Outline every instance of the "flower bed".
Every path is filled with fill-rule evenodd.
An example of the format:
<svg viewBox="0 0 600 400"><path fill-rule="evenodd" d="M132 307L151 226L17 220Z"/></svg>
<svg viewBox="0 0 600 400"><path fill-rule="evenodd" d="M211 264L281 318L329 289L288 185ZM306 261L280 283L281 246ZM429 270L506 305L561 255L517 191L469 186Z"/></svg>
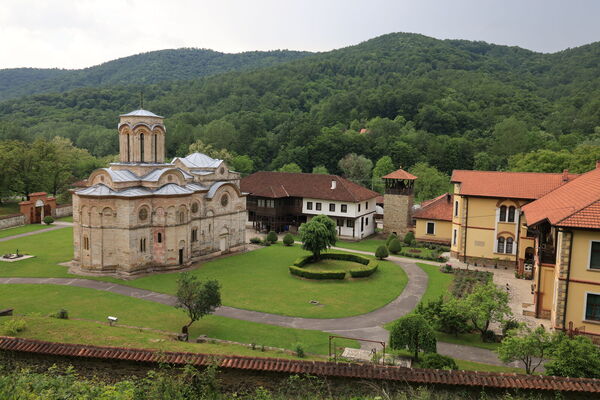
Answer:
<svg viewBox="0 0 600 400"><path fill-rule="evenodd" d="M321 255L320 260L338 260L347 261L359 264L361 265L357 267L352 266L347 269L334 270L328 271L318 271L306 269L305 267L316 262L312 255L302 257L296 260L293 265L288 267L291 274L310 279L345 279L347 271L353 278L367 277L371 275L377 270L378 266L377 260L371 260L357 255L336 253L326 253Z"/></svg>

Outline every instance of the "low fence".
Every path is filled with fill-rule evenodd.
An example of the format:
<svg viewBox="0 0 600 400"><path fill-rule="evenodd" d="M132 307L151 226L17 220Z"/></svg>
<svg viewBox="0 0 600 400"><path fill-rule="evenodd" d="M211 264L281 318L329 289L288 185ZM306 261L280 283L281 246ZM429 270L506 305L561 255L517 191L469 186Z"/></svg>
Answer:
<svg viewBox="0 0 600 400"><path fill-rule="evenodd" d="M306 374L331 379L341 379L347 382L373 381L422 385L431 385L460 388L503 390L512 389L530 391L557 391L574 393L600 393L600 379L570 378L507 373L422 369L365 364L294 360L270 358L235 356L220 356L196 353L167 352L139 349L45 342L38 340L0 336L0 356L49 357L56 359L66 359L71 363L80 364L106 362L111 370L116 370L120 364L127 365L136 364L142 369L162 363L177 365L192 365L203 367L215 364L225 373L238 373L237 379L249 379L269 375L273 378L298 374Z"/></svg>
<svg viewBox="0 0 600 400"><path fill-rule="evenodd" d="M55 209L53 211L53 217L56 218L60 218L70 216L72 216L73 212L73 209L72 204L65 204L61 205L57 205Z"/></svg>
<svg viewBox="0 0 600 400"><path fill-rule="evenodd" d="M25 215L21 214L11 214L13 215L0 216L0 229L2 229L19 226L25 225L26 221L25 219Z"/></svg>

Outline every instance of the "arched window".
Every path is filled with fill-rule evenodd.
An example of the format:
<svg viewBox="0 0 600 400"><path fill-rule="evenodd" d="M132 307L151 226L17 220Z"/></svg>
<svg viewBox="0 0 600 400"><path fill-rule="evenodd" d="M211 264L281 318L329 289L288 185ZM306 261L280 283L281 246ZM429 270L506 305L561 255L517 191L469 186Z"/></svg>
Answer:
<svg viewBox="0 0 600 400"><path fill-rule="evenodd" d="M140 135L140 160L143 164L144 160L144 135L142 132Z"/></svg>
<svg viewBox="0 0 600 400"><path fill-rule="evenodd" d="M157 241L158 243L162 243L162 233L158 232L160 233L157 233Z"/></svg>
<svg viewBox="0 0 600 400"><path fill-rule="evenodd" d="M140 239L140 252L146 252L146 240L147 239L144 238Z"/></svg>
<svg viewBox="0 0 600 400"><path fill-rule="evenodd" d="M497 253L504 253L505 251L505 240L503 237L499 237L497 240Z"/></svg>
<svg viewBox="0 0 600 400"><path fill-rule="evenodd" d="M501 206L500 208L499 221L506 221L507 213L507 207L505 206Z"/></svg>
<svg viewBox="0 0 600 400"><path fill-rule="evenodd" d="M89 238L86 236L84 236L83 240L83 244L84 250L89 250Z"/></svg>
<svg viewBox="0 0 600 400"><path fill-rule="evenodd" d="M508 254L512 254L513 252L513 239L509 237L509 238L506 239L506 247L505 252Z"/></svg>
<svg viewBox="0 0 600 400"><path fill-rule="evenodd" d="M131 135L127 134L127 162L130 162L131 160L130 142L130 136Z"/></svg>
<svg viewBox="0 0 600 400"><path fill-rule="evenodd" d="M514 206L510 206L508 210L508 222L514 222L515 220L515 212L516 210Z"/></svg>
<svg viewBox="0 0 600 400"><path fill-rule="evenodd" d="M154 161L156 164L157 160L157 135L158 134L154 133L153 138L153 145Z"/></svg>

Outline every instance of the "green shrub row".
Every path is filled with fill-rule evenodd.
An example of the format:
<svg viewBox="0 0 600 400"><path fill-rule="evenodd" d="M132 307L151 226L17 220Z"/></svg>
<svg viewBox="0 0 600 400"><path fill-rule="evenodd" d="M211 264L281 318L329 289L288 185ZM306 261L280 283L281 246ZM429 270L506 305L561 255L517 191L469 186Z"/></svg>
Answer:
<svg viewBox="0 0 600 400"><path fill-rule="evenodd" d="M327 279L335 279L342 280L345 278L346 272L344 271L336 271L320 272L307 270L297 266L293 265L288 267L291 274L305 278L312 279L322 280Z"/></svg>
<svg viewBox="0 0 600 400"><path fill-rule="evenodd" d="M366 277L372 275L378 268L378 262L375 260L370 260L366 266L365 267L352 269L349 272L351 276L355 278L360 277Z"/></svg>
<svg viewBox="0 0 600 400"><path fill-rule="evenodd" d="M364 265L368 265L370 261L366 258L354 254L336 253L325 253L321 255L321 259L328 259L348 261L359 263ZM300 267L302 267L308 263L314 262L314 259L312 255L310 255L303 257L299 258L295 261L293 265Z"/></svg>

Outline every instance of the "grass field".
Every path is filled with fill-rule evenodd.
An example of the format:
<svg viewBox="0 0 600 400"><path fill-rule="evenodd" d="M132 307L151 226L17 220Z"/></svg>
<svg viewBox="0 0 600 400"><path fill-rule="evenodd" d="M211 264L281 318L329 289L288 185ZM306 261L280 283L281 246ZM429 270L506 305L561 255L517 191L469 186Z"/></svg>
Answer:
<svg viewBox="0 0 600 400"><path fill-rule="evenodd" d="M451 334L440 332L436 332L436 337L438 341L462 345L475 347L482 348L490 350L495 350L499 347L499 343L487 343L482 341L478 333L470 333L460 334L457 336Z"/></svg>
<svg viewBox="0 0 600 400"><path fill-rule="evenodd" d="M73 216L67 216L65 217L57 218L56 221L67 222L73 222Z"/></svg>
<svg viewBox="0 0 600 400"><path fill-rule="evenodd" d="M287 247L278 244L253 251L221 258L203 263L192 273L203 279L218 279L222 286L223 305L285 315L320 318L330 318L362 314L384 306L399 295L407 284L407 277L403 270L391 262L381 262L378 271L371 277L358 280L330 281L303 280L290 274L287 267L297 258L307 253L298 246ZM1 263L0 276L39 277L76 277L67 273L67 268L56 264L72 259L72 227L58 230L4 242L0 242L0 254L14 251L17 247L20 252L34 254L35 258L12 263ZM81 277L89 279L103 280L165 293L175 294L179 272L166 274L158 274L127 281L106 277ZM317 300L321 305L311 305L309 300Z"/></svg>
<svg viewBox="0 0 600 400"><path fill-rule="evenodd" d="M191 273L203 279L218 279L222 285L223 304L235 307L278 314L314 318L332 318L363 314L382 307L397 297L403 290L407 282L407 276L401 268L390 262L380 262L378 271L369 278L350 280L306 280L289 274L288 267L294 260L307 253L298 246L287 247L278 244L243 254L217 259L205 263ZM172 273L149 276L126 282L127 285L171 294L175 293L178 273ZM310 300L318 300L319 305L310 304Z"/></svg>
<svg viewBox="0 0 600 400"><path fill-rule="evenodd" d="M356 262L341 260L323 259L319 261L307 264L303 268L303 269L321 272L342 271L348 272L351 268L352 269L363 267L364 265Z"/></svg>
<svg viewBox="0 0 600 400"><path fill-rule="evenodd" d="M107 292L84 288L52 285L23 285L12 284L0 286L0 304L14 309L15 314L32 314L45 316L66 308L70 317L104 322L110 314L119 318L118 325L142 327L171 332L180 332L182 326L188 322L184 311L169 306ZM190 326L190 338L195 338L201 334L213 338L291 349L299 342L307 353L328 354L328 333L317 331L287 328L215 316L208 316ZM358 342L350 340L343 343L348 347L358 347ZM76 341L77 335L71 335L66 329L64 334ZM42 331L37 331L40 339L48 340ZM62 341L59 333L50 336ZM94 341L93 337L81 340ZM119 343L120 339L116 338L114 343Z"/></svg>
<svg viewBox="0 0 600 400"><path fill-rule="evenodd" d="M17 227L2 229L0 231L0 238L3 238L15 235L36 231L49 228L50 227L46 225L36 224L26 225Z"/></svg>
<svg viewBox="0 0 600 400"><path fill-rule="evenodd" d="M438 299L442 295L446 295L454 278L454 274L441 273L440 267L422 263L418 263L416 264L428 274L428 287L421 300L421 302L427 303L429 301Z"/></svg>

